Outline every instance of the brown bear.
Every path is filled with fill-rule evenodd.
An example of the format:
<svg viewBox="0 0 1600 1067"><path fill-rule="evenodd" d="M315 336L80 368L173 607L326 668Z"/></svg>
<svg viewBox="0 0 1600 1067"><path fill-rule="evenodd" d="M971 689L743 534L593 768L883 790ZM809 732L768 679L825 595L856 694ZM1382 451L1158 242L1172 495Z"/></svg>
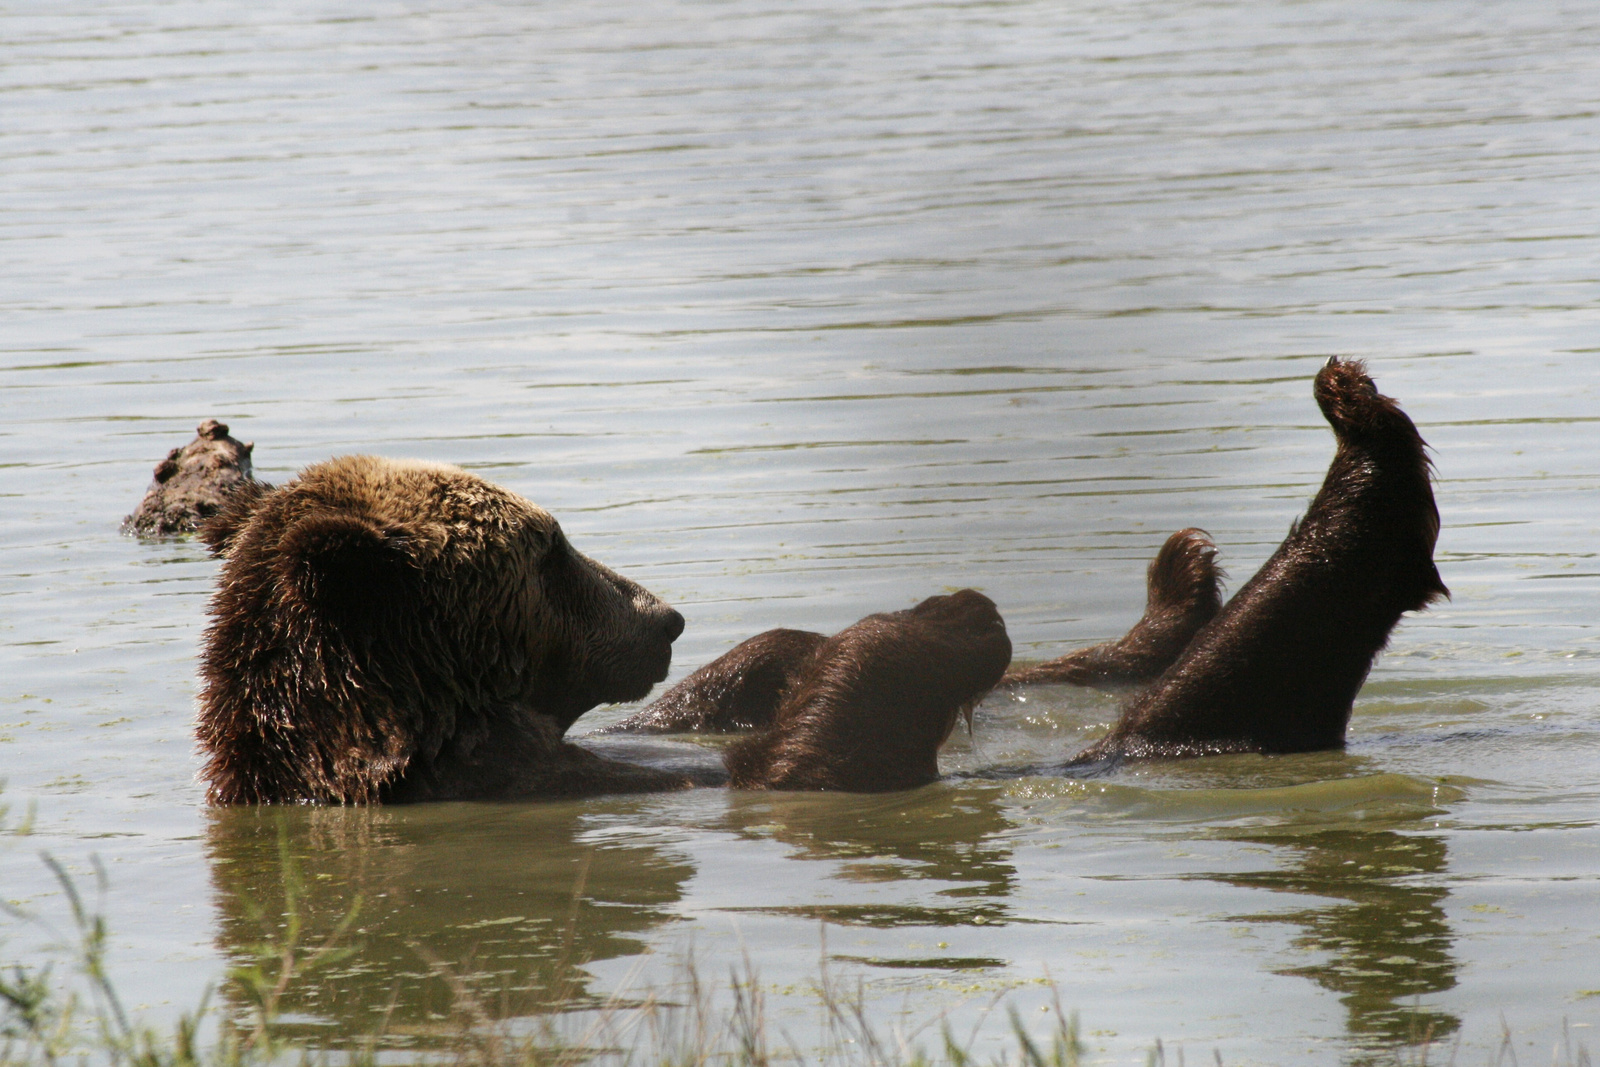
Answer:
<svg viewBox="0 0 1600 1067"><path fill-rule="evenodd" d="M278 489L245 482L201 532L223 563L201 654L202 689L197 728L210 800L217 803L316 801L343 803L636 791L684 787L688 778L601 758L561 740L573 720L599 702L639 699L666 674L683 617L648 592L574 550L551 514L463 469L355 455L319 463Z"/></svg>
<svg viewBox="0 0 1600 1067"><path fill-rule="evenodd" d="M1336 451L1321 488L1283 543L1261 569L1192 640L1175 664L1126 706L1110 734L1079 757L1083 761L1113 757L1171 757L1227 752L1298 752L1342 747L1356 694L1401 615L1449 595L1431 558L1440 528L1423 438L1394 400L1379 394L1361 361L1332 358L1314 378L1314 396L1336 436Z"/></svg>
<svg viewBox="0 0 1600 1067"><path fill-rule="evenodd" d="M824 642L807 661L802 674L780 704L769 729L729 746L724 758L734 788L874 792L908 789L932 782L938 777L937 754L961 714L970 717L972 707L999 681L1010 661L1011 645L1002 619L991 599L968 588L954 594L929 598L911 609L869 616Z"/></svg>
<svg viewBox="0 0 1600 1067"><path fill-rule="evenodd" d="M554 518L528 501L456 467L355 455L315 465L276 490L252 481L234 492L200 535L224 560L201 655L202 691L197 729L211 801L222 804L303 801L345 803L593 794L671 789L725 781L717 771L671 772L604 758L562 739L572 721L599 702L639 699L666 673L683 618L645 590L571 549ZM749 787L886 790L918 785L936 776L936 755L954 720L1003 674L1011 650L998 614L987 598L967 590L902 612L869 617L817 650L762 741L762 760L741 752L738 783Z"/></svg>
<svg viewBox="0 0 1600 1067"><path fill-rule="evenodd" d="M207 419L198 425L196 438L183 447L173 449L155 468L152 482L137 509L123 520L121 532L142 537L160 537L194 532L203 521L218 512L229 493L254 480L251 454L254 443L242 443L229 436L229 426L214 419Z"/></svg>
<svg viewBox="0 0 1600 1067"><path fill-rule="evenodd" d="M1147 573L1147 607L1142 617L1124 636L1115 641L1080 649L1043 663L1008 671L1000 684L1005 687L1039 683L1062 683L1083 686L1109 687L1148 682L1161 674L1175 661L1192 638L1221 608L1220 582L1224 574L1215 562L1216 546L1205 531L1191 528L1172 533L1150 564Z"/></svg>
<svg viewBox="0 0 1600 1067"><path fill-rule="evenodd" d="M759 633L684 678L653 703L632 716L596 733L740 732L768 727L781 700L798 679L806 663L827 638L823 634L780 628Z"/></svg>

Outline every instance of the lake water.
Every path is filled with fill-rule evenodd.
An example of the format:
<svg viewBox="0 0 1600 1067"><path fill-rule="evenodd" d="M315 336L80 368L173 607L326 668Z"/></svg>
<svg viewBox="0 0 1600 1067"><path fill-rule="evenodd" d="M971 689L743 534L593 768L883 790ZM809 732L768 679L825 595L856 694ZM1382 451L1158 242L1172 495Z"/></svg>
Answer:
<svg viewBox="0 0 1600 1067"><path fill-rule="evenodd" d="M1521 1062L1545 1062L1562 1041L1600 1050L1600 446L1600 8L1561 2L669 2L575 4L418 0L367 3L19 2L0 7L0 764L12 821L34 804L34 836L0 840L0 895L61 928L66 905L37 854L47 850L85 881L104 862L113 969L131 1004L158 1020L192 1005L281 920L284 843L306 883L302 911L319 937L361 896L356 955L290 991L295 1032L332 1049L386 1017L396 1049L431 1047L451 998L427 959L464 973L502 1014L528 1017L670 982L688 952L713 983L748 955L774 1024L807 1044L820 960L889 1028L945 1019L986 1053L1006 1044L1005 1002L1043 1027L1051 984L1101 1062L1140 1064L1157 1039L1195 1063L1407 1062L1428 1034L1465 1063L1492 1062L1507 1028ZM826 630L968 584L999 602L1021 659L1116 636L1140 613L1144 564L1170 530L1208 528L1237 587L1269 554L1318 484L1332 449L1309 379L1330 353L1359 356L1416 420L1437 454L1440 570L1455 598L1402 624L1357 704L1347 752L1141 765L1103 779L965 780L871 798L726 793L384 810L208 810L193 775L194 658L215 566L194 542L140 543L116 533L160 457L209 416L229 422L271 482L332 454L366 451L464 464L552 509L578 547L650 587L685 613L674 679L769 626ZM952 773L1067 756L1113 719L1115 697L1051 687L989 700L945 754ZM5 919L5 955L38 963L55 934ZM638 742L635 758L668 759L671 744ZM602 707L579 732L629 711Z"/></svg>

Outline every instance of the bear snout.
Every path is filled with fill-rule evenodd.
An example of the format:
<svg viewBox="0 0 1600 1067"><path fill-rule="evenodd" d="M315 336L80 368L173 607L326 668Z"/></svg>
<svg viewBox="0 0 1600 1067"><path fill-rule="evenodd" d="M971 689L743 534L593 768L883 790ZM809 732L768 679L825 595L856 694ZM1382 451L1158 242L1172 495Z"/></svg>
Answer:
<svg viewBox="0 0 1600 1067"><path fill-rule="evenodd" d="M622 610L633 619L630 627L645 644L661 643L668 647L683 633L686 623L681 613L649 591L614 572L605 571L606 576L623 596L626 607Z"/></svg>
<svg viewBox="0 0 1600 1067"><path fill-rule="evenodd" d="M663 622L663 628L666 640L670 643L675 641L682 633L685 627L685 621L682 615L677 610L667 607Z"/></svg>
<svg viewBox="0 0 1600 1067"><path fill-rule="evenodd" d="M655 602L656 611L649 613L644 646L640 651L640 663L650 686L665 679L670 669L673 643L683 631L686 622L680 613L659 601ZM642 693L632 699L641 698L646 694Z"/></svg>

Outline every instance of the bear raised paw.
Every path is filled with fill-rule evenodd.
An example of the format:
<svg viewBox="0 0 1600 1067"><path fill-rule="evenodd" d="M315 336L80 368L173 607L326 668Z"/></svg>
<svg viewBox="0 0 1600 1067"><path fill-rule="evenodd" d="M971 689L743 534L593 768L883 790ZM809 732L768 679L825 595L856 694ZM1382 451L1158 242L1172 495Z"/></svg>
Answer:
<svg viewBox="0 0 1600 1067"><path fill-rule="evenodd" d="M1174 665L1125 707L1111 733L1077 759L1184 756L1226 752L1295 752L1342 747L1355 696L1401 615L1449 595L1431 558L1440 528L1423 438L1394 400L1378 393L1362 362L1333 358L1314 377L1314 396L1336 436L1336 451L1319 492L1277 551L1190 642Z"/></svg>
<svg viewBox="0 0 1600 1067"><path fill-rule="evenodd" d="M1204 530L1190 528L1171 534L1147 569L1147 608L1138 622L1119 640L1081 649L1040 664L1009 671L1002 680L1001 686L1053 683L1101 687L1123 686L1152 681L1176 661L1195 634L1220 611L1221 603L1220 582L1225 573L1216 565L1216 547Z"/></svg>

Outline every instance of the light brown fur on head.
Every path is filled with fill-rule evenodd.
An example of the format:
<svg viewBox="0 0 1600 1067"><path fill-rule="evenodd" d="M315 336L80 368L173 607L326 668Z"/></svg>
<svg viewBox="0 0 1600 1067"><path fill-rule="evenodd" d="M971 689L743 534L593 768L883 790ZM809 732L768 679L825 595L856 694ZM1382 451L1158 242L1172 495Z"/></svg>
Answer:
<svg viewBox="0 0 1600 1067"><path fill-rule="evenodd" d="M298 800L347 802L538 793L554 788L540 770L570 722L598 702L641 698L665 674L682 618L643 589L574 551L549 512L460 468L355 455L314 465L281 489L240 494L202 534L224 561L202 654L199 734L212 801L223 803Z"/></svg>

